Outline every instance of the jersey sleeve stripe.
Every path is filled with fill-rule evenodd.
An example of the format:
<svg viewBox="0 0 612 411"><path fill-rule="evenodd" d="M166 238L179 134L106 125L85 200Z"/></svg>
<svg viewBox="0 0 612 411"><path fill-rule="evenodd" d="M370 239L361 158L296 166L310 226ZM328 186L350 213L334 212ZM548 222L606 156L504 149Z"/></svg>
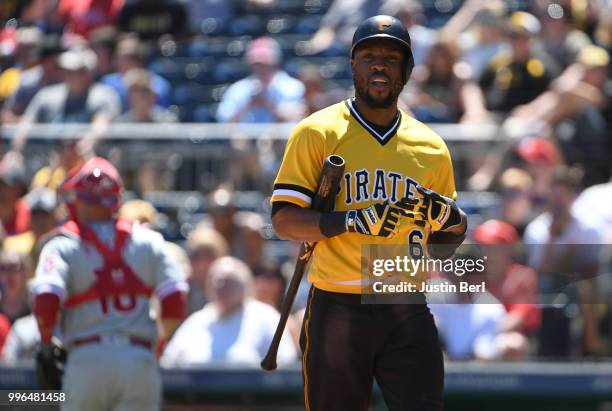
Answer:
<svg viewBox="0 0 612 411"><path fill-rule="evenodd" d="M34 297L35 296L46 293L50 293L58 296L63 303L66 296L66 291L61 287L57 285L50 283L40 283L34 285L32 289L32 293Z"/></svg>
<svg viewBox="0 0 612 411"><path fill-rule="evenodd" d="M311 197L308 196L300 192L294 190L278 189L274 189L272 196L272 201L284 201L278 197L288 197L297 199L301 200L299 204L305 203L306 207L310 205L312 201Z"/></svg>
<svg viewBox="0 0 612 411"><path fill-rule="evenodd" d="M169 295L178 291L183 292L189 292L189 286L187 282L182 280L167 280L159 285L156 289L155 293L161 301L163 299Z"/></svg>
<svg viewBox="0 0 612 411"><path fill-rule="evenodd" d="M314 197L315 193L312 191L299 185L291 184L278 183L274 185L274 190L285 190L296 191L301 193L309 197L310 198Z"/></svg>

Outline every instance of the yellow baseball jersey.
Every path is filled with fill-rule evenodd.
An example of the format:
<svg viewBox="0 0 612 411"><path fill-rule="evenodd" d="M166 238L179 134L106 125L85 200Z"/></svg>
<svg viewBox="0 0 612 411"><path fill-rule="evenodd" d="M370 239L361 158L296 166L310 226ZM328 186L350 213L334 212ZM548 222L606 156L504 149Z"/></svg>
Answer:
<svg viewBox="0 0 612 411"><path fill-rule="evenodd" d="M395 202L406 196L412 197L418 195L414 189L416 183L455 200L456 195L451 157L445 142L428 127L400 110L391 129L382 135L368 125L353 106L354 102L350 99L326 108L311 115L296 125L288 141L282 163L275 182L271 202L288 202L303 207L309 207L316 188L325 159L333 154L343 157L346 163L345 170L335 202L335 210L340 211L364 208L376 203ZM309 279L317 288L328 291L348 293L361 293L361 246L372 244L408 244L416 240L426 244L428 234L427 230L417 226L407 217L402 217L399 233L391 238L369 236L357 233L345 233L319 242L314 251L309 272Z"/></svg>

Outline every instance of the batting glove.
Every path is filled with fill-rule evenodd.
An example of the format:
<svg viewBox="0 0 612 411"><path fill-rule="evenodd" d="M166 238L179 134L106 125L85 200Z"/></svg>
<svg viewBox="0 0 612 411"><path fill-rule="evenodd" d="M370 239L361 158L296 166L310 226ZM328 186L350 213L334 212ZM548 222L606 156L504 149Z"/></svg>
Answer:
<svg viewBox="0 0 612 411"><path fill-rule="evenodd" d="M404 198L394 205L398 206L407 215L414 219L415 225L424 226L428 224L431 228L432 232L445 231L452 227L461 224L461 215L458 207L453 200L421 186L416 186L417 191L421 196L417 199L412 199Z"/></svg>
<svg viewBox="0 0 612 411"><path fill-rule="evenodd" d="M366 208L346 211L345 224L346 231L351 232L355 232L366 235L390 238L398 232L399 226L399 218L402 213L398 208L392 206L388 203L376 204Z"/></svg>

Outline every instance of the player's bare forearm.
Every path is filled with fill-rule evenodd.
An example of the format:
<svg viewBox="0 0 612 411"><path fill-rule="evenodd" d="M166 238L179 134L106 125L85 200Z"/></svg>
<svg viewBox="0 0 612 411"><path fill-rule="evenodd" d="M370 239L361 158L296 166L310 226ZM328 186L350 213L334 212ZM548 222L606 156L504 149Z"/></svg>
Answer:
<svg viewBox="0 0 612 411"><path fill-rule="evenodd" d="M321 213L313 210L296 206L286 206L277 211L272 218L273 227L279 237L283 239L306 242L318 242L327 238L320 232L320 223Z"/></svg>

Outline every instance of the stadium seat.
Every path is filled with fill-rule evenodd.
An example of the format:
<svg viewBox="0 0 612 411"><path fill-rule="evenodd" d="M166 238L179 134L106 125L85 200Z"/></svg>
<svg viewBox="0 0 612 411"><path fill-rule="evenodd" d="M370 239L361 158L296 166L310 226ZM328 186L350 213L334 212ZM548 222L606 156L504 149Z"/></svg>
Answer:
<svg viewBox="0 0 612 411"><path fill-rule="evenodd" d="M177 60L173 58L163 58L163 57L155 60L150 63L149 68L150 70L172 82L182 79L183 75Z"/></svg>
<svg viewBox="0 0 612 411"><path fill-rule="evenodd" d="M250 15L245 15L232 20L229 24L228 30L231 35L236 36L240 36L247 35L256 37L262 35L265 31L265 21L261 16L252 14Z"/></svg>
<svg viewBox="0 0 612 411"><path fill-rule="evenodd" d="M212 17L208 17L210 18L203 19L200 23L198 28L199 32L205 35L210 36L216 36L225 34L227 31L226 23L225 23L218 19Z"/></svg>
<svg viewBox="0 0 612 411"><path fill-rule="evenodd" d="M320 26L321 17L316 15L308 15L304 16L300 16L295 26L295 33L304 34L312 34L316 32Z"/></svg>
<svg viewBox="0 0 612 411"><path fill-rule="evenodd" d="M205 123L216 122L216 113L218 105L216 104L200 104L195 107L192 112L192 121L198 123Z"/></svg>
<svg viewBox="0 0 612 411"><path fill-rule="evenodd" d="M214 80L218 83L223 83L234 82L239 80L245 77L249 74L249 67L245 64L241 58L235 58L233 59L229 58L224 60L223 60L217 64L213 71L213 76Z"/></svg>
<svg viewBox="0 0 612 411"><path fill-rule="evenodd" d="M270 34L277 35L281 34L292 33L295 29L296 24L297 20L296 16L290 15L276 15L268 20L266 24L266 31Z"/></svg>

